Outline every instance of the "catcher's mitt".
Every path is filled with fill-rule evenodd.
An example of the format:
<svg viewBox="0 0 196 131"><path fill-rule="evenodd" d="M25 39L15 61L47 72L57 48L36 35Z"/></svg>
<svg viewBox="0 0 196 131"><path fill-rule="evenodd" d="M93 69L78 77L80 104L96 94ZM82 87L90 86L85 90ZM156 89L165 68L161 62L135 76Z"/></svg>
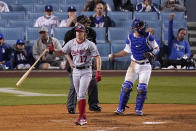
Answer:
<svg viewBox="0 0 196 131"><path fill-rule="evenodd" d="M143 53L144 57L148 59L151 65L155 62L155 55L154 54L150 52L145 52L147 53Z"/></svg>

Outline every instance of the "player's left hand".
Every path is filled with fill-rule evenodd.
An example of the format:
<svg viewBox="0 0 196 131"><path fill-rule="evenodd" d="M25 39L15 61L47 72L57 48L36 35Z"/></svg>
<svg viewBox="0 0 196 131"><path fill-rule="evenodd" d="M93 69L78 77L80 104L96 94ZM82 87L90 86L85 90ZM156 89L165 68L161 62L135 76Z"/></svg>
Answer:
<svg viewBox="0 0 196 131"><path fill-rule="evenodd" d="M147 60L148 58L148 60L152 66L153 62L154 64L155 59L155 55L154 54L150 52L145 52L147 53L143 53L144 56Z"/></svg>
<svg viewBox="0 0 196 131"><path fill-rule="evenodd" d="M102 72L98 71L97 70L95 78L97 82L101 81L101 73Z"/></svg>

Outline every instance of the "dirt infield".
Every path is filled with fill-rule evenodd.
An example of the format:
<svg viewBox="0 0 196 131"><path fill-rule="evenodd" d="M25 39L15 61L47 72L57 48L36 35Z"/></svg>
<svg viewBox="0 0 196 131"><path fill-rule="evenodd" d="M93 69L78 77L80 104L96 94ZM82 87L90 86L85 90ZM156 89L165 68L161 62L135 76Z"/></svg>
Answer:
<svg viewBox="0 0 196 131"><path fill-rule="evenodd" d="M91 112L87 109L87 117L88 121L87 125L83 126L78 126L74 125L74 123L78 115L79 114L67 114L67 112L64 105L38 105L16 106L4 106L0 107L0 130L5 131L9 130L10 131L141 131L139 130L152 131L196 131L196 105L167 104L145 104L144 109L144 116L136 116L134 112L134 104L131 104L131 107L127 109L124 116L118 116L113 113L117 106L116 104L102 104L102 112L97 113Z"/></svg>

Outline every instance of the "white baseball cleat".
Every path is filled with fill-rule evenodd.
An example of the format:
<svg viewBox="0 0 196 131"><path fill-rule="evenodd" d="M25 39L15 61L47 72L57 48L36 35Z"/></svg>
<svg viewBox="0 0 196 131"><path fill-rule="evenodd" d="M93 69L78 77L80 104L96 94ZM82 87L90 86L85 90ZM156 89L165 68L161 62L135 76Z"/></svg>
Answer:
<svg viewBox="0 0 196 131"><path fill-rule="evenodd" d="M80 125L81 126L87 124L87 123L86 119L81 119L76 122L75 123L76 125Z"/></svg>
<svg viewBox="0 0 196 131"><path fill-rule="evenodd" d="M125 111L121 111L117 109L118 110L114 111L116 115L123 115L123 112Z"/></svg>
<svg viewBox="0 0 196 131"><path fill-rule="evenodd" d="M140 116L143 116L143 114L142 110L135 110L136 114Z"/></svg>

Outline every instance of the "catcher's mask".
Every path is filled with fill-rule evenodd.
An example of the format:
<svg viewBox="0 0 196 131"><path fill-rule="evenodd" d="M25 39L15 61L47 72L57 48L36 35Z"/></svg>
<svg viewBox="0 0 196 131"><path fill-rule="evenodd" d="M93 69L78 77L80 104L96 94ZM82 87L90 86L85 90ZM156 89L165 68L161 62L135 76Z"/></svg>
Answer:
<svg viewBox="0 0 196 131"><path fill-rule="evenodd" d="M146 31L145 33L147 25L144 21L137 19L135 19L132 24L132 29L136 28L137 32L141 35L146 35Z"/></svg>

